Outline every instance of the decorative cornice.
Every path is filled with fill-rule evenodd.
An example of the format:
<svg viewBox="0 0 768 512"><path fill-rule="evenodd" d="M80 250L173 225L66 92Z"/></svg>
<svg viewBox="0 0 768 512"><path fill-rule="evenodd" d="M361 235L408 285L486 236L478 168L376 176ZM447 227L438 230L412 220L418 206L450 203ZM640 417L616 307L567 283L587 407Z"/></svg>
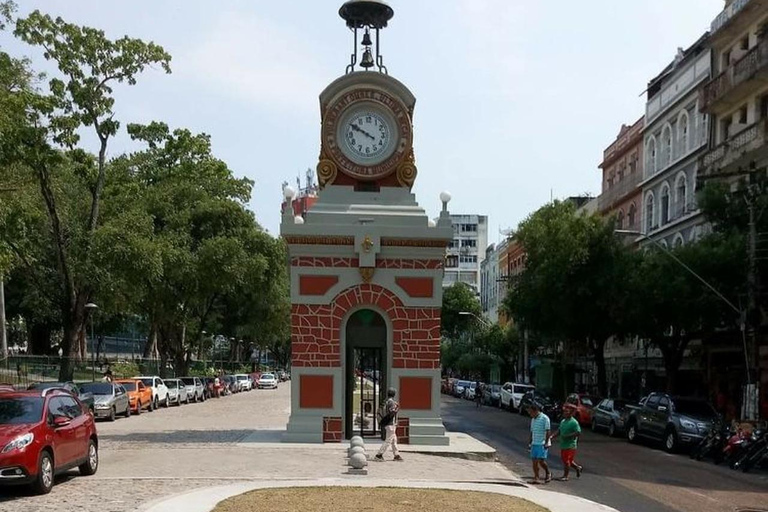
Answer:
<svg viewBox="0 0 768 512"><path fill-rule="evenodd" d="M444 248L448 246L449 241L445 240L406 239L386 238L382 238L380 242L381 246L398 247L414 247L437 248Z"/></svg>
<svg viewBox="0 0 768 512"><path fill-rule="evenodd" d="M354 237L348 236L312 236L290 235L284 235L283 237L287 244L292 245L354 245Z"/></svg>

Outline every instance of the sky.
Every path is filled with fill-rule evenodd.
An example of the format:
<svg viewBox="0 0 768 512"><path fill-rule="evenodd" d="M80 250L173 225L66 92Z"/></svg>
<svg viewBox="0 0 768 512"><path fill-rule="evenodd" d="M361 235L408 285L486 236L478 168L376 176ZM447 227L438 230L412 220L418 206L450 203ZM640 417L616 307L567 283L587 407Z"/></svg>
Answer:
<svg viewBox="0 0 768 512"><path fill-rule="evenodd" d="M501 240L500 230L512 228L552 198L599 193L601 181L599 166L604 148L614 141L622 124L633 124L645 111L645 85L673 59L678 47L688 47L701 35L724 6L723 0L548 0L388 0L396 14L382 34L382 52L390 75L405 83L417 97L414 119L415 156L419 173L414 188L418 202L433 217L440 210L439 193L444 190L452 192L451 212L489 215L489 243ZM281 182L294 180L317 164L320 142L319 93L345 70L352 48L351 35L338 13L342 0L207 0L17 0L20 16L36 8L74 23L100 28L112 39L127 35L159 43L173 56L171 76L158 69L145 70L135 86L116 87L116 117L121 123L163 121L172 126L210 134L215 155L228 163L235 174L256 181L250 206L269 233L279 234ZM38 50L0 33L0 45L13 55L31 57L35 69L54 72ZM110 145L110 156L138 149L123 132ZM96 147L94 136L89 134L88 147Z"/></svg>

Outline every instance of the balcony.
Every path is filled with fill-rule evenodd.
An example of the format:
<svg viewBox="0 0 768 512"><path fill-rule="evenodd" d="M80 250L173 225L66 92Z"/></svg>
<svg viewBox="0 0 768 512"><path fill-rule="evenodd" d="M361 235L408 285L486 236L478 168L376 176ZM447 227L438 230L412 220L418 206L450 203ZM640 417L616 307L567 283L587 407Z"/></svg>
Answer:
<svg viewBox="0 0 768 512"><path fill-rule="evenodd" d="M751 79L768 71L768 39L764 39L749 51L745 55L707 83L699 91L699 100L700 110L705 113L710 113L720 105L732 105L741 102L743 93L749 89Z"/></svg>
<svg viewBox="0 0 768 512"><path fill-rule="evenodd" d="M638 189L638 185L642 180L642 173L636 170L625 177L618 183L603 192L598 198L598 210L602 212L609 210L619 203L619 202Z"/></svg>
<svg viewBox="0 0 768 512"><path fill-rule="evenodd" d="M747 127L703 155L700 160L700 167L705 175L726 171L730 168L746 164L757 156L756 152L768 153L768 120L764 119Z"/></svg>

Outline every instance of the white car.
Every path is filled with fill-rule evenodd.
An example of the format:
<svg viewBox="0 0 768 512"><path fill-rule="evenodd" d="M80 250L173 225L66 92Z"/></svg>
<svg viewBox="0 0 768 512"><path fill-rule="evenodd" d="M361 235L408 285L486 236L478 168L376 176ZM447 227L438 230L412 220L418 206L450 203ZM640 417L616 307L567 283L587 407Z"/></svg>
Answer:
<svg viewBox="0 0 768 512"><path fill-rule="evenodd" d="M248 375L244 374L236 374L234 376L239 387L239 391L250 391L252 388L251 380L249 379Z"/></svg>
<svg viewBox="0 0 768 512"><path fill-rule="evenodd" d="M184 383L188 395L191 401L198 402L205 401L205 388L200 378L196 377L182 377L180 380Z"/></svg>
<svg viewBox="0 0 768 512"><path fill-rule="evenodd" d="M278 382L274 374L266 373L261 375L258 381L258 389L277 389L278 385Z"/></svg>
<svg viewBox="0 0 768 512"><path fill-rule="evenodd" d="M467 386L464 390L464 398L468 400L474 400L476 396L476 387L477 383L475 382L471 382L468 387Z"/></svg>
<svg viewBox="0 0 768 512"><path fill-rule="evenodd" d="M535 386L527 384L522 384L507 382L501 387L500 396L500 407L510 410L519 410L520 402L524 394L535 389Z"/></svg>
<svg viewBox="0 0 768 512"><path fill-rule="evenodd" d="M133 379L142 381L144 385L152 389L153 408L156 409L161 405L168 408L168 389L163 380L158 376L138 376L133 378Z"/></svg>

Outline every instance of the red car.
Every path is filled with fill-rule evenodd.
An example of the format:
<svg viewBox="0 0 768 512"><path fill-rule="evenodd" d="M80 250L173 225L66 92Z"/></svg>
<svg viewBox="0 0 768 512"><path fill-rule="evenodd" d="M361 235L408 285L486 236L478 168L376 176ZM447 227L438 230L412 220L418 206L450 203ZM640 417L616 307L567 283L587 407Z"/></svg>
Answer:
<svg viewBox="0 0 768 512"><path fill-rule="evenodd" d="M98 439L94 419L87 407L71 394L55 389L39 391L0 392L0 485L30 484L35 492L46 495L53 488L54 476L77 466L82 475L93 475L98 470Z"/></svg>
<svg viewBox="0 0 768 512"><path fill-rule="evenodd" d="M584 394L573 393L566 398L566 403L574 407L575 408L573 417L582 425L591 425L593 409L601 400L601 399Z"/></svg>

